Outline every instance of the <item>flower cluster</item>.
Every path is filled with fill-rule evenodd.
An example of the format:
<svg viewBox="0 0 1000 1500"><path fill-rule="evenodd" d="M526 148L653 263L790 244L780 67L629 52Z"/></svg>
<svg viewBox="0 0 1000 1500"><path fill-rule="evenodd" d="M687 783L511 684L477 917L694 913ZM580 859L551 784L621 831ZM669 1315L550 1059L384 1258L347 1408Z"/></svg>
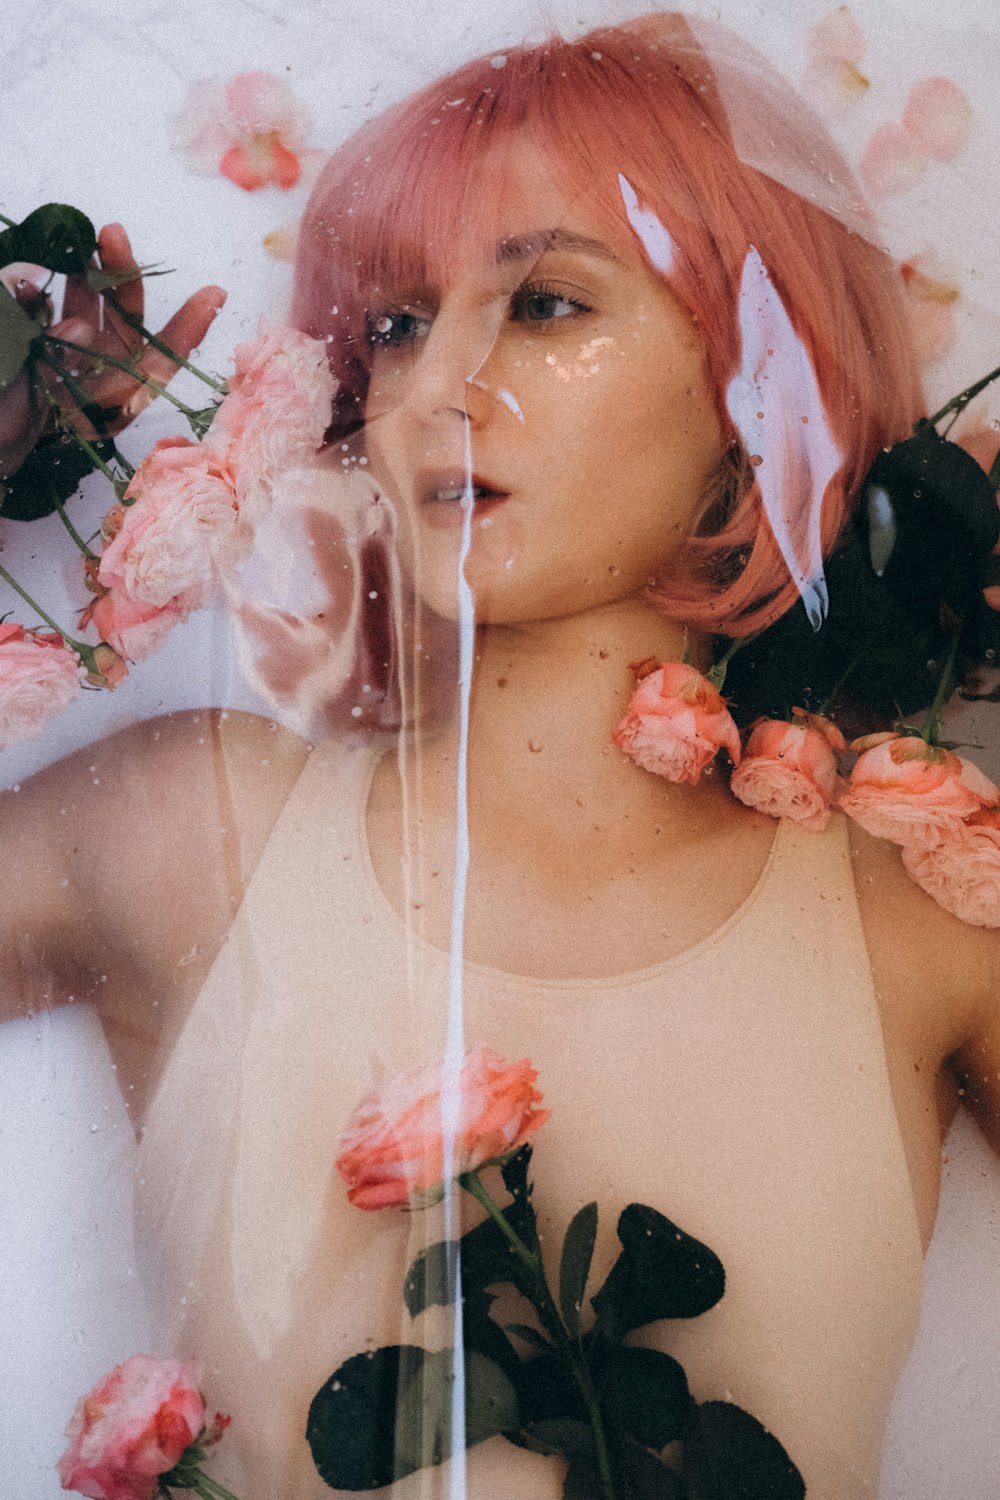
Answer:
<svg viewBox="0 0 1000 1500"><path fill-rule="evenodd" d="M193 1365L137 1353L111 1371L80 1401L66 1429L69 1446L57 1465L62 1487L96 1500L151 1500L173 1486L226 1500L236 1500L220 1484L208 1480L199 1467L207 1449L219 1441L230 1419L217 1413L210 1427L205 1424L206 1409Z"/></svg>
<svg viewBox="0 0 1000 1500"><path fill-rule="evenodd" d="M759 720L751 727L744 746L716 686L688 664L667 663L642 674L613 740L638 764L674 782L694 783L723 748L732 762L731 791L745 805L773 817L791 819L810 831L821 832L837 808L874 836L900 845L904 867L913 879L942 906L967 923L1000 928L1000 791L972 762L912 731L874 734L847 744L839 729L825 716L795 709L790 720ZM858 757L847 774L848 749Z"/></svg>
<svg viewBox="0 0 1000 1500"><path fill-rule="evenodd" d="M95 629L101 640L95 647L57 631L43 632L10 623L0 628L0 748L35 735L79 694L82 677L96 686L114 688L127 676L127 662L140 662L161 648L174 626L213 601L220 579L238 568L250 551L254 526L266 512L279 475L306 462L323 443L335 388L323 344L291 328L262 322L257 338L236 347L234 373L223 401L209 413L207 431L200 441L175 435L158 441L120 489L121 497L101 522L101 553L86 548L83 567L86 586L94 597L80 615L78 629Z"/></svg>

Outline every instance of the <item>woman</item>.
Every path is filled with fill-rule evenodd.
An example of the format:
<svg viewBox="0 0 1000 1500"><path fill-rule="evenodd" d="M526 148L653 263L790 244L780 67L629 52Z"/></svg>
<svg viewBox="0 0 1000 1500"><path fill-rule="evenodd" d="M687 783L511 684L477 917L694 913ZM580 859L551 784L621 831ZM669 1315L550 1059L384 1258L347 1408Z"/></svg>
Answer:
<svg viewBox="0 0 1000 1500"><path fill-rule="evenodd" d="M776 1432L820 1500L873 1494L887 1404L917 1324L920 1256L934 1223L941 1139L961 1089L987 1122L996 1113L999 1035L989 1003L995 942L941 912L901 873L894 850L834 823L821 835L775 825L733 801L718 770L695 787L663 784L610 745L631 691L630 662L709 656L706 632L742 636L776 619L802 595L822 615L821 557L831 550L875 453L913 425L920 398L886 261L868 242L846 172L804 113L784 114L772 78L729 63L719 38L667 17L471 64L359 133L330 163L303 227L294 317L310 333L328 335L341 386L328 469L309 501L320 570L333 579L349 548L339 471L367 469L365 627L350 694L318 717L360 729L314 748L260 720L224 717L143 724L23 789L7 814L24 874L5 911L5 959L27 1009L41 993L95 994L142 1134L139 1195L147 1268L166 1340L203 1363L206 1394L236 1419L216 1473L244 1497L325 1494L302 1437L310 1395L356 1349L399 1339L398 1293L409 1258L441 1225L433 1213L373 1222L348 1207L330 1171L339 1131L373 1080L438 1056L459 1019L467 1042L534 1060L553 1116L534 1164L539 1215L553 1245L578 1205L595 1196L603 1208L596 1274L612 1262L615 1209L633 1198L656 1205L718 1251L727 1269L727 1297L707 1317L645 1331L683 1361L699 1398L729 1393ZM754 332L781 305L814 377L826 430L818 446L799 443L802 407L766 407L763 452L749 449L731 388ZM469 1454L469 1493L560 1494L559 1464L495 1441ZM779 453L800 482L766 510ZM822 207L775 181L782 159L797 187L828 183ZM768 280L746 289L752 246ZM749 148L747 132L774 144L767 164Z"/></svg>

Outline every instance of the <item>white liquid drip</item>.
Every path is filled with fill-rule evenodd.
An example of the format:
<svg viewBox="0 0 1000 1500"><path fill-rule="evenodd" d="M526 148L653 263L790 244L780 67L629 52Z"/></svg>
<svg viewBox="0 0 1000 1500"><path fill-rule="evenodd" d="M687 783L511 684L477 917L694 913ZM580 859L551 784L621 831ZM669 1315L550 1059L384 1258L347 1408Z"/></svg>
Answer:
<svg viewBox="0 0 1000 1500"><path fill-rule="evenodd" d="M458 566L459 638L459 730L456 785L455 856L449 956L448 1010L442 1094L442 1129L444 1144L444 1230L446 1240L457 1247L453 1262L448 1268L448 1280L452 1295L454 1368L451 1411L452 1453L449 1481L449 1500L466 1500L465 1402L465 1370L460 1269L460 1190L455 1186L455 1144L461 1112L461 1072L465 1049L463 992L464 937L467 887L470 855L468 821L468 749L475 620L473 595L465 576L465 563L470 550L474 492L469 420L465 422L465 493L463 497L463 520Z"/></svg>

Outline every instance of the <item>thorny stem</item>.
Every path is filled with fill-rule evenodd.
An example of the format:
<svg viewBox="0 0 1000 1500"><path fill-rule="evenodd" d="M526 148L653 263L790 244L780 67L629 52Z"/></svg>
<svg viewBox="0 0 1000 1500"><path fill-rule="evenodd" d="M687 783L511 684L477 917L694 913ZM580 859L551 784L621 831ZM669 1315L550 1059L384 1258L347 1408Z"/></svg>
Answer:
<svg viewBox="0 0 1000 1500"><path fill-rule="evenodd" d="M724 685L729 663L737 651L747 643L746 638L737 637L731 640L729 645L724 653L705 675L720 693Z"/></svg>
<svg viewBox="0 0 1000 1500"><path fill-rule="evenodd" d="M40 349L38 357L58 374L83 415L87 415L86 409L94 404L83 387L65 369L59 362ZM113 484L117 485L118 477L113 473L94 448L75 426L69 423L70 435L88 454L96 465ZM100 435L102 440L112 443L112 455L122 468L128 478L134 477L135 470L104 430ZM42 387L53 409L61 416L61 408L43 381ZM100 432L104 422L93 422Z"/></svg>
<svg viewBox="0 0 1000 1500"><path fill-rule="evenodd" d="M42 608L37 602L16 580L4 567L0 564L0 577L36 612L43 622L59 635L73 650L80 651L82 643L78 642L64 631Z"/></svg>
<svg viewBox="0 0 1000 1500"><path fill-rule="evenodd" d="M944 417L952 412L960 413L970 401L989 385L1000 377L1000 365L991 372L974 383L952 398L938 411L926 420L933 426Z"/></svg>
<svg viewBox="0 0 1000 1500"><path fill-rule="evenodd" d="M592 1433L599 1476L604 1500L616 1500L606 1437L598 1399L588 1367L566 1330L549 1290L539 1254L530 1250L510 1224L481 1181L476 1170L459 1176L459 1184L479 1202L501 1231L514 1253L529 1271L535 1284L538 1300L536 1307L542 1321L556 1339L561 1353L570 1367L587 1411Z"/></svg>
<svg viewBox="0 0 1000 1500"><path fill-rule="evenodd" d="M131 375L134 379L148 387L158 396L162 396L191 421L198 421L201 414L171 394L166 386L149 375L144 373L133 363L120 360L108 354L94 350L70 340L46 334L41 342L57 345L88 355L101 364L109 365Z"/></svg>
<svg viewBox="0 0 1000 1500"><path fill-rule="evenodd" d="M57 507L57 512L66 530L85 558L92 561L97 559L97 555L79 534L70 519L64 505L60 503Z"/></svg>
<svg viewBox="0 0 1000 1500"><path fill-rule="evenodd" d="M177 353L144 326L140 318L124 309L116 297L109 291L103 294L120 318L139 334L153 347L170 358L172 362L186 369L214 390L224 395L228 390L227 382L211 376Z"/></svg>

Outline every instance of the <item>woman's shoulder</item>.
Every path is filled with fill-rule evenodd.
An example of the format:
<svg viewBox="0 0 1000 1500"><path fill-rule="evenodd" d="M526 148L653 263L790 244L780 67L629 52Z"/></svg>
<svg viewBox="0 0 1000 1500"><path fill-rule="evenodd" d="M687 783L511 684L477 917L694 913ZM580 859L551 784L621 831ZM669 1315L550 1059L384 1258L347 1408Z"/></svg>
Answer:
<svg viewBox="0 0 1000 1500"><path fill-rule="evenodd" d="M1000 1013L1000 931L961 921L933 900L906 872L898 846L872 836L850 821L849 834L856 893L881 1007L942 1057L955 1056Z"/></svg>

